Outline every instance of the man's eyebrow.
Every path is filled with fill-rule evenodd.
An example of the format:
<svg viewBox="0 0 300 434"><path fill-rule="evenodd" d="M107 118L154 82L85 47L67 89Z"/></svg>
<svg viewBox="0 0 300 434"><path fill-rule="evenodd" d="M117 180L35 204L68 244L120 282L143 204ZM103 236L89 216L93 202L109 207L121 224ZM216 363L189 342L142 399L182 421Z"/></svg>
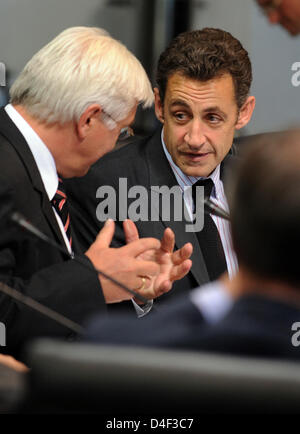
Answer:
<svg viewBox="0 0 300 434"><path fill-rule="evenodd" d="M205 113L215 113L219 114L225 119L229 118L228 117L226 113L217 106L211 106L206 108L202 111ZM171 107L178 106L182 106L186 108L190 109L190 108L189 104L184 101L180 99L176 99L176 100L171 101Z"/></svg>
<svg viewBox="0 0 300 434"><path fill-rule="evenodd" d="M216 106L210 106L212 107L208 107L202 111L204 111L204 113L217 113L219 114L226 119L228 118L226 117L228 117L226 113L221 110L220 107Z"/></svg>
<svg viewBox="0 0 300 434"><path fill-rule="evenodd" d="M171 107L176 106L183 106L187 108L190 108L190 106L184 101L180 99L176 99L176 100L171 101Z"/></svg>

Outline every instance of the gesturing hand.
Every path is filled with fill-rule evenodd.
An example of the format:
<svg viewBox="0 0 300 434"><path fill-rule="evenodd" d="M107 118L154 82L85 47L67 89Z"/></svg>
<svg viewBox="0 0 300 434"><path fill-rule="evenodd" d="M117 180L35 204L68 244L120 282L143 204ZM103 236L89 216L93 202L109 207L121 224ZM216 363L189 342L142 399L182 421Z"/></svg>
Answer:
<svg viewBox="0 0 300 434"><path fill-rule="evenodd" d="M178 250L174 252L175 240L174 232L169 228L167 228L164 233L163 237L161 241L160 248L145 250L139 254L136 258L143 261L152 261L159 267L159 271L157 275L144 275L149 282L140 294L149 299L157 297L171 289L173 281L181 279L189 272L193 262L189 259L193 250L192 244L188 243ZM130 244L139 240L139 235L135 224L130 220L126 220L123 224L126 242L130 245Z"/></svg>
<svg viewBox="0 0 300 434"><path fill-rule="evenodd" d="M160 271L160 267L150 256L142 258L143 253L151 251L153 256L160 248L161 242L154 238L150 238L136 239L128 245L118 248L111 248L109 247L113 237L115 229L115 224L112 220L108 220L94 242L85 254L91 260L95 267L103 271L108 275L127 286L129 288L137 291L143 284L142 276L149 276L145 283L144 287L146 293L148 285L150 285L153 277L158 275ZM99 277L105 299L107 303L113 303L132 298L132 295L99 274Z"/></svg>

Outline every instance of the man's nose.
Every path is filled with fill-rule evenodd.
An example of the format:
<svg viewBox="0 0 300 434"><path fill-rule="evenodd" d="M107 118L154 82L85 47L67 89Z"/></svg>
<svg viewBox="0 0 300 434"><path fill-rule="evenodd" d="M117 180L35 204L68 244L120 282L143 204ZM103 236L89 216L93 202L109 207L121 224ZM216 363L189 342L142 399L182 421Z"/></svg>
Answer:
<svg viewBox="0 0 300 434"><path fill-rule="evenodd" d="M205 143L206 139L205 131L205 127L201 121L200 120L194 119L189 123L188 128L188 129L184 138L186 142L192 148L199 149Z"/></svg>

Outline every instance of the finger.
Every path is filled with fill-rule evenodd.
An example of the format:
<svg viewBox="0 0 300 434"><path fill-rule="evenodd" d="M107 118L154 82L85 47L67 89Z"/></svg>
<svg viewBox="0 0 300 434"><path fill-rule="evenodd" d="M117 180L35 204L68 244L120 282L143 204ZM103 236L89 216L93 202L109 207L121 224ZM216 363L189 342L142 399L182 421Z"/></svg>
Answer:
<svg viewBox="0 0 300 434"><path fill-rule="evenodd" d="M172 253L174 249L175 243L175 236L173 231L169 228L167 228L164 232L163 239L162 237L161 244L161 249L165 251L165 252Z"/></svg>
<svg viewBox="0 0 300 434"><path fill-rule="evenodd" d="M139 239L139 234L137 229L136 226L132 220L131 220L128 219L123 222L123 226L126 243L127 244Z"/></svg>
<svg viewBox="0 0 300 434"><path fill-rule="evenodd" d="M138 276L137 279L139 279L140 283L138 287L137 286L136 291L141 291L142 294L143 292L143 291L148 289L151 285L152 280L152 276L148 276L150 275L146 276Z"/></svg>
<svg viewBox="0 0 300 434"><path fill-rule="evenodd" d="M104 227L101 230L98 234L96 239L95 242L99 248L106 248L110 246L111 241L112 241L115 230L115 224L113 220L112 219L108 219L105 223Z"/></svg>
<svg viewBox="0 0 300 434"><path fill-rule="evenodd" d="M172 269L170 276L170 281L173 281L182 279L190 270L192 266L192 261L189 259L188 259L184 261L184 262L177 266Z"/></svg>
<svg viewBox="0 0 300 434"><path fill-rule="evenodd" d="M157 250L159 249L161 245L160 241L154 238L142 238L132 242L121 248L122 249L127 251L126 254L135 257L149 250L153 249Z"/></svg>
<svg viewBox="0 0 300 434"><path fill-rule="evenodd" d="M155 289L155 297L158 297L167 292L171 290L172 286L172 282L169 280L167 280L163 282L159 285L159 287Z"/></svg>
<svg viewBox="0 0 300 434"><path fill-rule="evenodd" d="M193 251L193 247L191 243L186 243L182 248L174 252L172 256L172 260L173 264L178 265L184 261L184 260L189 259Z"/></svg>

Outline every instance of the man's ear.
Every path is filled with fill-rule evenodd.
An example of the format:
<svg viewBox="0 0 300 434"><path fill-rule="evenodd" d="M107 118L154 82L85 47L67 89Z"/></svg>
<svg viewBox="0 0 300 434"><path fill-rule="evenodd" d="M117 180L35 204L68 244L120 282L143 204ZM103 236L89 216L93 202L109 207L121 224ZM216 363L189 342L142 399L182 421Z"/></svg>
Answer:
<svg viewBox="0 0 300 434"><path fill-rule="evenodd" d="M247 125L250 120L252 116L253 111L255 107L255 97L253 96L249 96L239 111L238 119L235 128L238 130L242 128L246 125Z"/></svg>
<svg viewBox="0 0 300 434"><path fill-rule="evenodd" d="M99 117L101 113L102 109L101 108L98 104L92 104L83 112L79 119L77 123L77 131L78 135L81 140L84 140L91 130L97 121L98 123L99 121Z"/></svg>
<svg viewBox="0 0 300 434"><path fill-rule="evenodd" d="M159 91L157 87L154 88L155 106L155 111L157 119L161 122L164 123L164 122L163 104L160 97Z"/></svg>

